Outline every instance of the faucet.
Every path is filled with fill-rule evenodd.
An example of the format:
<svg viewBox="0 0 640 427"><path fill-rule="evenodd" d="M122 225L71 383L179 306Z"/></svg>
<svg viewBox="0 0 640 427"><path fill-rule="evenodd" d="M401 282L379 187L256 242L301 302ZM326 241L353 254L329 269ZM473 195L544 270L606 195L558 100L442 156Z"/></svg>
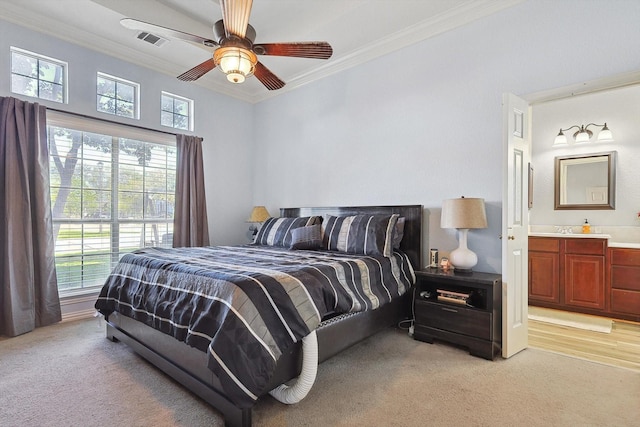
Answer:
<svg viewBox="0 0 640 427"><path fill-rule="evenodd" d="M555 226L556 232L562 234L573 234L573 230L571 226Z"/></svg>

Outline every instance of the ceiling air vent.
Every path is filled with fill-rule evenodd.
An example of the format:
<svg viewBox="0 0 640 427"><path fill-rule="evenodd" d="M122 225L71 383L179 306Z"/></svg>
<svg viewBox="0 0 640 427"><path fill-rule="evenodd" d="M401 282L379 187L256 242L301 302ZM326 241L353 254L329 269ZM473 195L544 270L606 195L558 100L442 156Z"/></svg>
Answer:
<svg viewBox="0 0 640 427"><path fill-rule="evenodd" d="M141 40L145 41L158 47L162 46L163 44L167 42L167 40L153 34L147 32L141 31L143 32L138 33L137 38Z"/></svg>

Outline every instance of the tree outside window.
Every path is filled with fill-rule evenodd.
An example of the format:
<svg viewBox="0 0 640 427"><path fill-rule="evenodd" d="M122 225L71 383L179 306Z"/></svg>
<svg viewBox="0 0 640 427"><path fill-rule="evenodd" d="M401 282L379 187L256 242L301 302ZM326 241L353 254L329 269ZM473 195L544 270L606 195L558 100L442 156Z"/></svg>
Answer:
<svg viewBox="0 0 640 427"><path fill-rule="evenodd" d="M27 96L38 98L61 103L66 102L66 74L67 64L61 61L12 47L11 50L11 88L12 92Z"/></svg>
<svg viewBox="0 0 640 427"><path fill-rule="evenodd" d="M97 110L101 112L129 118L138 118L138 102L139 84L101 73L98 73L97 80Z"/></svg>
<svg viewBox="0 0 640 427"><path fill-rule="evenodd" d="M78 130L67 127L49 125L48 130L48 140L50 148L50 165L52 208L56 246L56 265L60 291L75 290L102 285L111 269L124 253L146 246L171 246L172 242L175 183L176 151L175 146Z"/></svg>
<svg viewBox="0 0 640 427"><path fill-rule="evenodd" d="M162 92L161 99L161 125L178 129L193 130L192 120L193 104L193 100L177 96L166 92Z"/></svg>

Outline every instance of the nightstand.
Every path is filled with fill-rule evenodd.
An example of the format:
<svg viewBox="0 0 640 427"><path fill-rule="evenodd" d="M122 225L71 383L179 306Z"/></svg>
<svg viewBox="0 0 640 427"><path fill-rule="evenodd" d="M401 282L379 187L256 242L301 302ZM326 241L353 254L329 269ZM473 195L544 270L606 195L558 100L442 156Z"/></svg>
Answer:
<svg viewBox="0 0 640 427"><path fill-rule="evenodd" d="M457 274L453 271L446 271L435 268L430 268L416 272L416 281L413 305L415 321L413 338L418 340L431 343L436 339L456 344L467 348L472 355L492 360L501 353L502 323L502 287L501 276L497 274L479 272L461 273Z"/></svg>

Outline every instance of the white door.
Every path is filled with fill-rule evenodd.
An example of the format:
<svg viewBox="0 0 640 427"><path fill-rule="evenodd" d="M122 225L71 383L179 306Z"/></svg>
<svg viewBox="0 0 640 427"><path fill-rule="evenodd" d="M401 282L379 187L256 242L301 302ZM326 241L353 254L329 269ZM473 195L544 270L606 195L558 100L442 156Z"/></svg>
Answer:
<svg viewBox="0 0 640 427"><path fill-rule="evenodd" d="M530 146L530 112L528 103L512 94L503 94L503 122L505 151L507 157L503 167L503 225L502 229L503 323L502 356L507 358L528 347L528 209Z"/></svg>

